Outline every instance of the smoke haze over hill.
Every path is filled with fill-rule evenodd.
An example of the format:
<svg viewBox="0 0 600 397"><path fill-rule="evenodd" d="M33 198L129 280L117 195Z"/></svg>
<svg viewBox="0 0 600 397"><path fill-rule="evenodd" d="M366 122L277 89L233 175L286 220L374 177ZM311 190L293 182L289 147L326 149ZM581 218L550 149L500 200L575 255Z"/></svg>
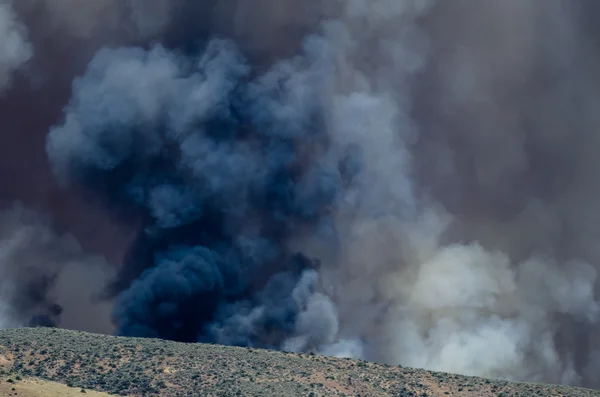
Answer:
<svg viewBox="0 0 600 397"><path fill-rule="evenodd" d="M416 0L261 0L257 2L196 0L89 0L0 0L0 203L0 294L4 326L39 324L99 332L316 352L474 375L599 387L600 354L599 323L600 218L599 135L600 34L593 18L600 10L595 0L510 0L489 2Z"/></svg>

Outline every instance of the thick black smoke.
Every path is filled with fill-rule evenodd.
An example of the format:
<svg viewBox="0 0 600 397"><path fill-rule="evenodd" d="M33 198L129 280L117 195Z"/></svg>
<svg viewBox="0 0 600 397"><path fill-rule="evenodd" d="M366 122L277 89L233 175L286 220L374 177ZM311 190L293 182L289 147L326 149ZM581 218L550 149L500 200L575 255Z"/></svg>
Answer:
<svg viewBox="0 0 600 397"><path fill-rule="evenodd" d="M92 0L0 0L0 201L21 201L36 212L8 207L0 225L0 268L5 276L0 295L6 326L33 324L87 329L129 335L317 352L462 373L523 380L600 386L599 281L600 187L597 176L599 55L600 34L595 24L596 2L506 0L493 2L414 0L263 0L251 2L239 0ZM57 234L35 214L48 213ZM85 252L102 252L112 265ZM71 231L82 245L63 235Z"/></svg>
<svg viewBox="0 0 600 397"><path fill-rule="evenodd" d="M74 92L64 124L49 131L48 150L57 175L104 195L109 206L139 213L144 220L138 238L126 262L114 291L121 292L115 304L114 319L120 334L151 336L187 341L210 338L207 327L230 311L227 304L255 306L265 300L264 332L253 330L260 339L270 332L280 331L280 338L289 334L282 330L293 327L298 306L280 308L309 264L286 246L286 241L301 228L306 233L326 233L331 224L327 220L342 188L352 177L347 164L354 161L350 152L330 152L319 90L327 82L327 64L319 65L327 44L315 38L306 42L307 56L283 62L266 74L257 76L232 41L213 39L194 56L160 47L102 50L92 60L84 76L74 81ZM260 342L243 335L226 335L253 344ZM275 306L264 296L278 298Z"/></svg>

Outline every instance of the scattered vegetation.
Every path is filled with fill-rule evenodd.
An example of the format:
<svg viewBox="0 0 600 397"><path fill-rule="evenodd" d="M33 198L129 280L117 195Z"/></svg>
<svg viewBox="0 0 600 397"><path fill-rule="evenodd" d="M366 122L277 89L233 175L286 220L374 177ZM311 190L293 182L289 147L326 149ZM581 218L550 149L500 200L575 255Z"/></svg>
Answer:
<svg viewBox="0 0 600 397"><path fill-rule="evenodd" d="M11 388L25 383L53 381L67 386L81 395L97 391L113 395L132 396L219 396L296 396L311 397L334 396L370 397L383 396L407 397L455 396L500 397L525 397L529 396L568 397L600 396L600 391L557 386L499 381L376 364L353 360L215 345L178 343L152 339L123 338L46 328L0 330L0 381ZM46 396L46 394L29 394L33 396Z"/></svg>

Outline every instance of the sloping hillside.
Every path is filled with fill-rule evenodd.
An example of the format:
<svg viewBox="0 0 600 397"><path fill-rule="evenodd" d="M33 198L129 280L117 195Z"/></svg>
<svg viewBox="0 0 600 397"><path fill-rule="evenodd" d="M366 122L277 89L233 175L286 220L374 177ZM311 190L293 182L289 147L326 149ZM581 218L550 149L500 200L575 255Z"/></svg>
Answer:
<svg viewBox="0 0 600 397"><path fill-rule="evenodd" d="M0 394L33 397L67 396L85 392L92 396L112 394L139 396L401 396L497 396L600 396L600 392L585 389L489 380L343 359L204 344L186 344L150 339L122 338L55 329L37 328L4 330L0 331Z"/></svg>
<svg viewBox="0 0 600 397"><path fill-rule="evenodd" d="M32 378L22 379L17 381L9 377L2 377L0 384L0 396L39 397L80 397L83 395L87 397L110 397L108 393L70 387L64 384L41 379Z"/></svg>

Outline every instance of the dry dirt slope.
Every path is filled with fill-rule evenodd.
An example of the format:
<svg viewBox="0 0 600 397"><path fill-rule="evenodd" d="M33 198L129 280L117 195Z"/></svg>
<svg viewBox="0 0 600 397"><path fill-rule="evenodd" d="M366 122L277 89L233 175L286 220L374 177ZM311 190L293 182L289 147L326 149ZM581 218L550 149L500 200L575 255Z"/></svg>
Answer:
<svg viewBox="0 0 600 397"><path fill-rule="evenodd" d="M0 396L42 397L86 395L99 397L111 394L138 396L359 396L367 397L386 396L482 396L522 396L600 396L600 391L543 385L513 383L374 364L359 361L240 348L198 344L185 344L148 339L120 338L54 329L37 328L4 330L0 331Z"/></svg>

